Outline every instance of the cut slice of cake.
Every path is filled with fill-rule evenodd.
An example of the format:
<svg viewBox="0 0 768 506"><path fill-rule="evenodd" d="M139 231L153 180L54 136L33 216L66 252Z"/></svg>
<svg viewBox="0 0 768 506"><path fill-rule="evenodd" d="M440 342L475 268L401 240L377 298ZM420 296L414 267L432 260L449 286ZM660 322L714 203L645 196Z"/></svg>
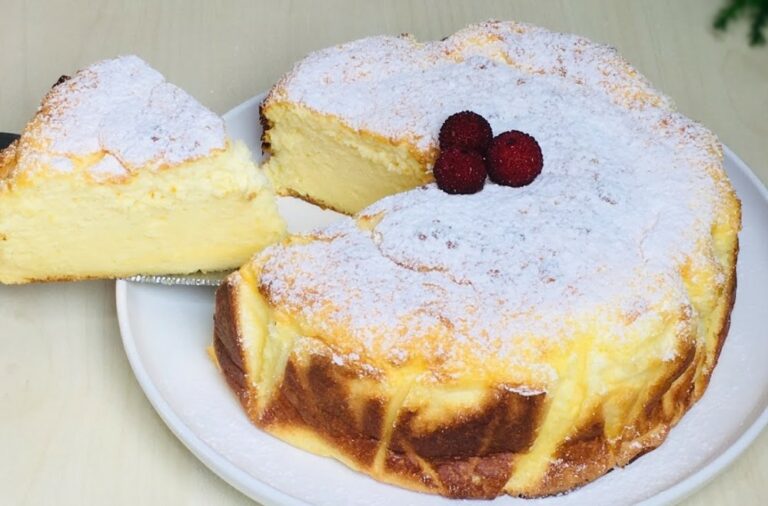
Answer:
<svg viewBox="0 0 768 506"><path fill-rule="evenodd" d="M120 277L137 274L163 274L221 270L241 265L256 251L282 237L286 227L278 214L270 183L255 165L245 144L227 138L223 120L133 55L95 63L56 85L43 100L37 114L25 128L20 139L0 154L0 283Z"/></svg>

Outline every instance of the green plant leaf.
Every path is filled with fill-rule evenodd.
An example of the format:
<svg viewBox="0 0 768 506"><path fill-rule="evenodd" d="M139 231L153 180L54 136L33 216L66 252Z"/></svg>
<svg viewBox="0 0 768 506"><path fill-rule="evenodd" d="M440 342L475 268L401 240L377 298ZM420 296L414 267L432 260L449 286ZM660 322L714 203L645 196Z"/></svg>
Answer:
<svg viewBox="0 0 768 506"><path fill-rule="evenodd" d="M718 11L713 21L713 27L717 30L722 31L726 31L732 22L742 17L748 18L750 22L748 39L751 46L766 45L765 29L768 24L768 0L728 0L727 4Z"/></svg>

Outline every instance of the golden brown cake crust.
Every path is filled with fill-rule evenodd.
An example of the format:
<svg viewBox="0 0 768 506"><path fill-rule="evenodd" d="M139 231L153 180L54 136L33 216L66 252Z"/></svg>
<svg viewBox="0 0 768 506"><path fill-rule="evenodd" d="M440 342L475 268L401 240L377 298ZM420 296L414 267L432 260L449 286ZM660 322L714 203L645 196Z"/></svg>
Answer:
<svg viewBox="0 0 768 506"><path fill-rule="evenodd" d="M268 131L272 126L266 115L264 106L268 97L265 97L265 101L262 102L259 106L259 121L262 129L261 138L262 150L264 154L271 154L270 144L268 141Z"/></svg>
<svg viewBox="0 0 768 506"><path fill-rule="evenodd" d="M242 334L237 313L237 285L230 278L217 290L214 332L214 345L217 358L228 383L255 424L268 431L283 427L306 428L330 445L354 467L367 472L379 480L455 498L492 498L502 494L514 467L516 455L527 450L535 438L546 394L524 395L504 390L495 390L481 411L471 418L457 418L451 426L443 425L427 434L413 431L409 422L414 413L405 410L399 414L389 445L385 450L385 464L379 474L373 472L384 423L384 403L369 402L363 409L364 423L357 423L353 414L356 408L348 404L343 376L355 373L325 357L315 357L305 366L289 360L282 382L267 409L257 416L249 402L251 394L243 361ZM598 478L614 468L623 466L660 445L670 430L703 393L709 381L711 369L697 374L704 358L692 343L676 360L668 375L652 387L655 391L633 427L627 427L617 441L609 441L603 431L603 421L598 409L594 418L558 449L538 487L519 495L536 497L565 492ZM736 275L734 268L728 290L727 315L718 335L716 361L728 332L731 312L735 299Z"/></svg>
<svg viewBox="0 0 768 506"><path fill-rule="evenodd" d="M18 151L18 139L16 139L8 146L0 151L0 181L7 178L10 174L15 164Z"/></svg>

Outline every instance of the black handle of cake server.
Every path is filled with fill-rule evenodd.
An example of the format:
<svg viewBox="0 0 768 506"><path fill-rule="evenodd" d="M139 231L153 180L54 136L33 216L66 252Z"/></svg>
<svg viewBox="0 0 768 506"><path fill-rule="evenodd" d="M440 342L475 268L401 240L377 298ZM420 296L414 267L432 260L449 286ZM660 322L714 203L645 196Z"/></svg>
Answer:
<svg viewBox="0 0 768 506"><path fill-rule="evenodd" d="M19 135L10 133L0 132L0 150L5 149L9 145L15 140L19 138Z"/></svg>

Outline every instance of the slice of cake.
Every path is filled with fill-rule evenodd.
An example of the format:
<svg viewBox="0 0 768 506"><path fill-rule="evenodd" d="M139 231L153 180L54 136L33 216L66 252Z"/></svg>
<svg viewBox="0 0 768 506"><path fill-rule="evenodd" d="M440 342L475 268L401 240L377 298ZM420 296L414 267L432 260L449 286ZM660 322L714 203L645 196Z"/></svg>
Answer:
<svg viewBox="0 0 768 506"><path fill-rule="evenodd" d="M396 184L348 199L345 190L384 178L398 181L397 149L428 155L436 144L441 121L456 111L473 110L488 118L495 133L515 129L530 133L540 144L544 168L531 184L518 188L491 184L473 195L449 195L431 184L386 198L327 229L291 237L262 251L226 281L217 294L214 345L221 368L254 424L296 446L337 459L375 478L416 490L456 497L539 496L563 492L588 482L662 444L669 431L704 392L727 333L736 280L740 204L723 170L721 147L712 133L680 114L614 51L581 38L514 23L488 23L468 28L440 42L421 44L410 38L378 37L319 52L297 66L275 89L264 107L273 154L269 169L296 192L348 212ZM317 177L329 180L326 193L314 193L315 184L298 186Z"/></svg>
<svg viewBox="0 0 768 506"><path fill-rule="evenodd" d="M45 97L37 113L16 143L0 153L0 283L121 277L137 274L187 273L232 268L244 263L255 251L283 237L285 226L277 211L271 187L242 142L227 139L223 120L136 57L127 56L94 64L57 84Z"/></svg>

